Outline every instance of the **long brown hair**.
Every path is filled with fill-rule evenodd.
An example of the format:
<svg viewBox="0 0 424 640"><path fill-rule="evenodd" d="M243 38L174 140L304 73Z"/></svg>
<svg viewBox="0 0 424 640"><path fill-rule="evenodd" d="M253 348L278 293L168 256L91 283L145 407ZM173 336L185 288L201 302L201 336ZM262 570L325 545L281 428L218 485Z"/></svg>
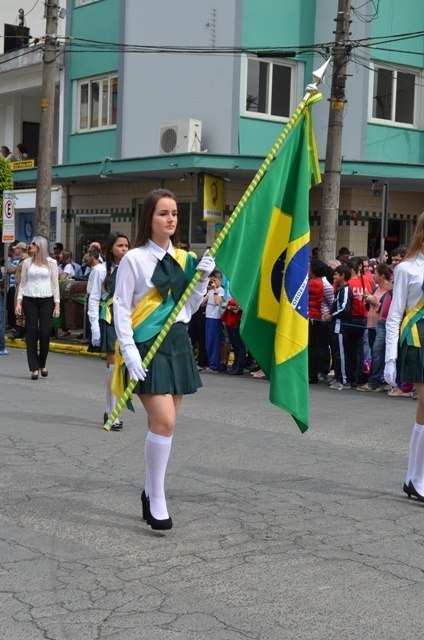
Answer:
<svg viewBox="0 0 424 640"><path fill-rule="evenodd" d="M151 237L151 225L153 214L155 210L157 202L162 198L169 198L176 200L175 194L167 189L155 189L148 193L145 198L141 210L139 227L137 235L134 243L134 247L140 247L145 245ZM173 243L177 235L178 226L177 224L177 229L174 235L170 238Z"/></svg>
<svg viewBox="0 0 424 640"><path fill-rule="evenodd" d="M411 242L403 260L407 260L415 257L423 250L424 244L424 212L419 215L416 226Z"/></svg>
<svg viewBox="0 0 424 640"><path fill-rule="evenodd" d="M113 247L117 240L121 238L126 239L128 243L128 247L131 248L130 242L128 238L125 234L118 232L112 232L108 237L106 241L105 254L106 272L106 276L103 285L106 292L108 292L110 288L110 283L114 264Z"/></svg>

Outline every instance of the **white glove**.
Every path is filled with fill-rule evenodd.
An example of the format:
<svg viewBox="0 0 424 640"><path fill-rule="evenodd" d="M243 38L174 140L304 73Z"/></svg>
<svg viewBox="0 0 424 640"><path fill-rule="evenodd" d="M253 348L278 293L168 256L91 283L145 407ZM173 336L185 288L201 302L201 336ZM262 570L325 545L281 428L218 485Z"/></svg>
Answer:
<svg viewBox="0 0 424 640"><path fill-rule="evenodd" d="M97 327L92 327L91 334L91 342L94 347L99 347L101 343L101 338L100 329L97 325Z"/></svg>
<svg viewBox="0 0 424 640"><path fill-rule="evenodd" d="M397 374L396 360L390 360L385 364L384 373L384 378L387 384L388 384L393 387L397 386L396 380Z"/></svg>
<svg viewBox="0 0 424 640"><path fill-rule="evenodd" d="M203 281L207 280L209 276L214 270L216 266L214 258L210 256L208 250L207 250L202 257L197 265L196 270L204 272L200 280Z"/></svg>
<svg viewBox="0 0 424 640"><path fill-rule="evenodd" d="M148 372L144 369L142 365L141 356L135 359L128 362L127 367L128 372L131 380L137 380L144 381Z"/></svg>

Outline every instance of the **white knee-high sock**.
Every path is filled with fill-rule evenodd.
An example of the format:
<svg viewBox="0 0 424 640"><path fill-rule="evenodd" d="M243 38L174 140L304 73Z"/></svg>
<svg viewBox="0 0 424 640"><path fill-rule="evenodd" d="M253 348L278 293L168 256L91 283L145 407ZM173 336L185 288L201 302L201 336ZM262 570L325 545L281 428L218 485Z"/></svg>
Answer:
<svg viewBox="0 0 424 640"><path fill-rule="evenodd" d="M405 484L409 485L410 479L411 481L414 468L416 448L419 436L421 432L421 425L415 423L411 436L408 463L408 467L405 479Z"/></svg>
<svg viewBox="0 0 424 640"><path fill-rule="evenodd" d="M146 495L148 489L148 495L150 503L150 512L153 517L160 520L169 518L166 504L165 491L165 476L171 449L172 441L172 436L168 437L157 435L149 431L146 437L145 448L146 477L148 480L148 487L146 487Z"/></svg>
<svg viewBox="0 0 424 640"><path fill-rule="evenodd" d="M419 431L418 436L414 442L413 453L411 457L412 458L411 475L411 479L414 486L418 493L424 496L424 425L416 423L414 427L414 431ZM411 446L414 439L415 438L411 438Z"/></svg>
<svg viewBox="0 0 424 640"><path fill-rule="evenodd" d="M105 378L105 411L109 416L114 409L115 403L115 398L111 388L112 381L114 369L114 365L110 365L106 367Z"/></svg>

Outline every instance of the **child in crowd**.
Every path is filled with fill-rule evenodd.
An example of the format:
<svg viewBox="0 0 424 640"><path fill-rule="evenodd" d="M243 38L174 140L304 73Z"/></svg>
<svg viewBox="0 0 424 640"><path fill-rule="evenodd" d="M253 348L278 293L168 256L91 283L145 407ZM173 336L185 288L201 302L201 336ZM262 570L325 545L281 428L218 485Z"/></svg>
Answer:
<svg viewBox="0 0 424 640"><path fill-rule="evenodd" d="M335 378L334 382L330 385L330 389L337 390L343 390L352 388L348 376L346 366L346 342L347 328L345 325L351 322L352 292L348 285L348 282L351 276L351 270L346 266L342 265L335 268L333 278L335 289L335 296L330 313L324 315L324 320L331 323L331 334L333 347Z"/></svg>
<svg viewBox="0 0 424 640"><path fill-rule="evenodd" d="M220 355L223 332L223 328L221 319L224 290L221 284L221 272L215 270L211 273L208 291L204 298L204 303L206 303L206 347L208 358L208 368L203 372L210 373L218 373L220 368Z"/></svg>

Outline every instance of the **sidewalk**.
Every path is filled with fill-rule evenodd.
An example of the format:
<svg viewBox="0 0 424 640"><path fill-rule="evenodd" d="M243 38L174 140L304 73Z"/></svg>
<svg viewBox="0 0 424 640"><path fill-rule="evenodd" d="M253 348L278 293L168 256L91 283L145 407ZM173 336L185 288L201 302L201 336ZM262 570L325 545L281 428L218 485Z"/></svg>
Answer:
<svg viewBox="0 0 424 640"><path fill-rule="evenodd" d="M50 343L50 351L58 353L67 353L77 355L89 356L104 359L104 354L95 352L88 352L88 342L80 337L77 337L81 335L81 330L71 331L71 335L64 338L51 338ZM26 349L26 343L24 339L18 338L14 339L6 335L5 340L6 347Z"/></svg>

